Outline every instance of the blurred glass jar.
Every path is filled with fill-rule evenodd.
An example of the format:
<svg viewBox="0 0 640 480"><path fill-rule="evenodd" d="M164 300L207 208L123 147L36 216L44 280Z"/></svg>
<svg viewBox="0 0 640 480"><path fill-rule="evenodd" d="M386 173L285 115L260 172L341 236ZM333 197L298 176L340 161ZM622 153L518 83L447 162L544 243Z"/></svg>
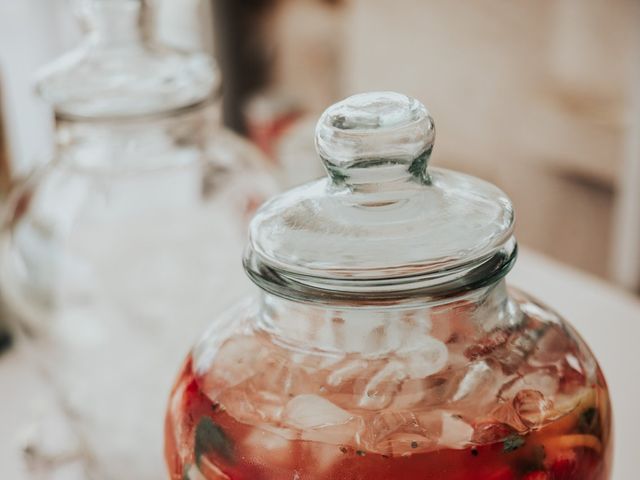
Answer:
<svg viewBox="0 0 640 480"><path fill-rule="evenodd" d="M412 98L389 92L354 95L326 110L316 128L316 146L329 178L303 185L265 203L253 219L244 262L247 273L261 289L260 295L219 317L189 355L174 388L168 409L165 448L171 479L244 480L335 479L402 480L607 480L611 460L610 403L605 382L594 356L573 328L553 311L523 293L507 289L504 277L515 263L517 248L513 233L514 209L505 194L491 184L465 174L427 166L435 138L434 123L424 106Z"/></svg>
<svg viewBox="0 0 640 480"><path fill-rule="evenodd" d="M56 122L56 158L17 189L10 199L0 253L3 296L44 359L45 371L55 388L78 445L82 446L83 477L105 479L157 479L163 476L161 449L162 413L173 370L194 336L215 311L244 292L246 284L239 259L249 215L276 187L259 152L219 125L219 75L207 55L173 50L153 43L145 33L147 8L138 0L85 0L78 5L88 34L81 45L44 69L37 82L38 92L54 106Z"/></svg>

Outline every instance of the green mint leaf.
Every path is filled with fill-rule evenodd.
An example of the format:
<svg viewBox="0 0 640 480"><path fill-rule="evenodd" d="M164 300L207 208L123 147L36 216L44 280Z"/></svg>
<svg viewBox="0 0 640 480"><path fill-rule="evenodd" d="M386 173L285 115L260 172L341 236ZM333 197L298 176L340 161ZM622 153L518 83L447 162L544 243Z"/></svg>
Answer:
<svg viewBox="0 0 640 480"><path fill-rule="evenodd" d="M508 453L515 451L525 444L525 440L523 437L514 434L507 437L504 441L503 446L503 452Z"/></svg>
<svg viewBox="0 0 640 480"><path fill-rule="evenodd" d="M196 428L195 437L195 445L194 450L196 463L199 467L201 457L211 453L215 453L227 461L232 462L234 458L234 448L233 441L227 435L221 427L208 417L203 417L199 422Z"/></svg>
<svg viewBox="0 0 640 480"><path fill-rule="evenodd" d="M190 474L191 464L187 463L186 463L183 468L183 471L182 480L191 480L190 478Z"/></svg>
<svg viewBox="0 0 640 480"><path fill-rule="evenodd" d="M581 433L596 433L598 429L599 423L599 413L597 409L591 406L581 413L578 423L578 428Z"/></svg>

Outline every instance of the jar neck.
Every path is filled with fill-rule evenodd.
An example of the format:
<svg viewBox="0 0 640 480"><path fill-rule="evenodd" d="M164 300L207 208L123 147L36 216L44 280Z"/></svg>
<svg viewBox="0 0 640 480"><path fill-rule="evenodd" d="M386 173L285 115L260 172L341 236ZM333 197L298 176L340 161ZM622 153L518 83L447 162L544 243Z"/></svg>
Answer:
<svg viewBox="0 0 640 480"><path fill-rule="evenodd" d="M306 304L284 299L265 292L262 295L258 327L283 342L295 348L314 349L330 352L351 353L378 355L412 344L411 339L423 339L425 335L445 343L451 342L455 332L466 332L473 337L481 330L490 331L496 328L515 325L522 319L516 303L509 297L504 278L491 285L461 294L439 302L404 308L400 305L388 307L337 308L330 305Z"/></svg>
<svg viewBox="0 0 640 480"><path fill-rule="evenodd" d="M83 0L81 4L80 16L88 28L90 44L94 47L101 48L134 48L143 45L147 39L145 33L145 24L148 14L147 8L141 0Z"/></svg>
<svg viewBox="0 0 640 480"><path fill-rule="evenodd" d="M177 166L201 159L220 124L219 104L203 104L185 111L153 116L127 119L91 119L71 118L63 116L56 117L55 139L57 159L68 165L84 169L109 170L129 170Z"/></svg>

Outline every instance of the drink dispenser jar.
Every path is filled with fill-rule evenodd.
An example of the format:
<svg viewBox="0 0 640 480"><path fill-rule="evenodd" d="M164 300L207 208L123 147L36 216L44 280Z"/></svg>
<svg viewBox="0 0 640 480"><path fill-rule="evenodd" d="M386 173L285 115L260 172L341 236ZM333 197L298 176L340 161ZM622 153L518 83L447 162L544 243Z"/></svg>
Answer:
<svg viewBox="0 0 640 480"><path fill-rule="evenodd" d="M209 57L200 52L179 51L156 43L143 27L153 4L136 0L84 0L76 3L88 32L80 45L42 70L37 83L39 94L53 106L55 117L55 157L14 192L9 201L0 246L0 269L3 297L41 361L47 383L52 385L70 432L36 435L27 442L29 464L38 478L59 478L156 480L166 475L162 452L162 419L175 368L212 315L245 295L250 285L238 261L246 239L246 225L256 207L277 189L258 152L220 125L220 75Z"/></svg>
<svg viewBox="0 0 640 480"><path fill-rule="evenodd" d="M319 119L316 132L317 151L329 177L297 188L266 202L253 219L244 259L246 273L260 289L258 295L217 318L184 363L170 398L166 420L165 454L172 479L279 480L421 479L426 480L602 480L609 478L611 451L611 412L605 381L596 361L582 339L562 317L523 292L508 288L504 279L516 260L513 205L501 190L479 179L429 165L435 134L433 119L421 103L404 95L386 92L356 95L330 107Z"/></svg>

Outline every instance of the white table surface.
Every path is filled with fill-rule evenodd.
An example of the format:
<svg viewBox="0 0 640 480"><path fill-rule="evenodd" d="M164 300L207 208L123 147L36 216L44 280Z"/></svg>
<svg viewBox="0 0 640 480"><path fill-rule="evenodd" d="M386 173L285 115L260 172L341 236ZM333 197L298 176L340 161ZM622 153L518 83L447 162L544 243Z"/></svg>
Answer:
<svg viewBox="0 0 640 480"><path fill-rule="evenodd" d="M639 435L640 429L640 333L640 300L600 280L565 266L526 249L521 254L516 267L509 277L510 283L523 289L552 306L572 322L583 335L599 359L610 386L615 414L615 455L613 480L638 480ZM38 410L50 401L50 390L40 380L25 350L19 345L0 357L0 479L20 480L28 478L21 458L20 441L25 429L33 420Z"/></svg>

